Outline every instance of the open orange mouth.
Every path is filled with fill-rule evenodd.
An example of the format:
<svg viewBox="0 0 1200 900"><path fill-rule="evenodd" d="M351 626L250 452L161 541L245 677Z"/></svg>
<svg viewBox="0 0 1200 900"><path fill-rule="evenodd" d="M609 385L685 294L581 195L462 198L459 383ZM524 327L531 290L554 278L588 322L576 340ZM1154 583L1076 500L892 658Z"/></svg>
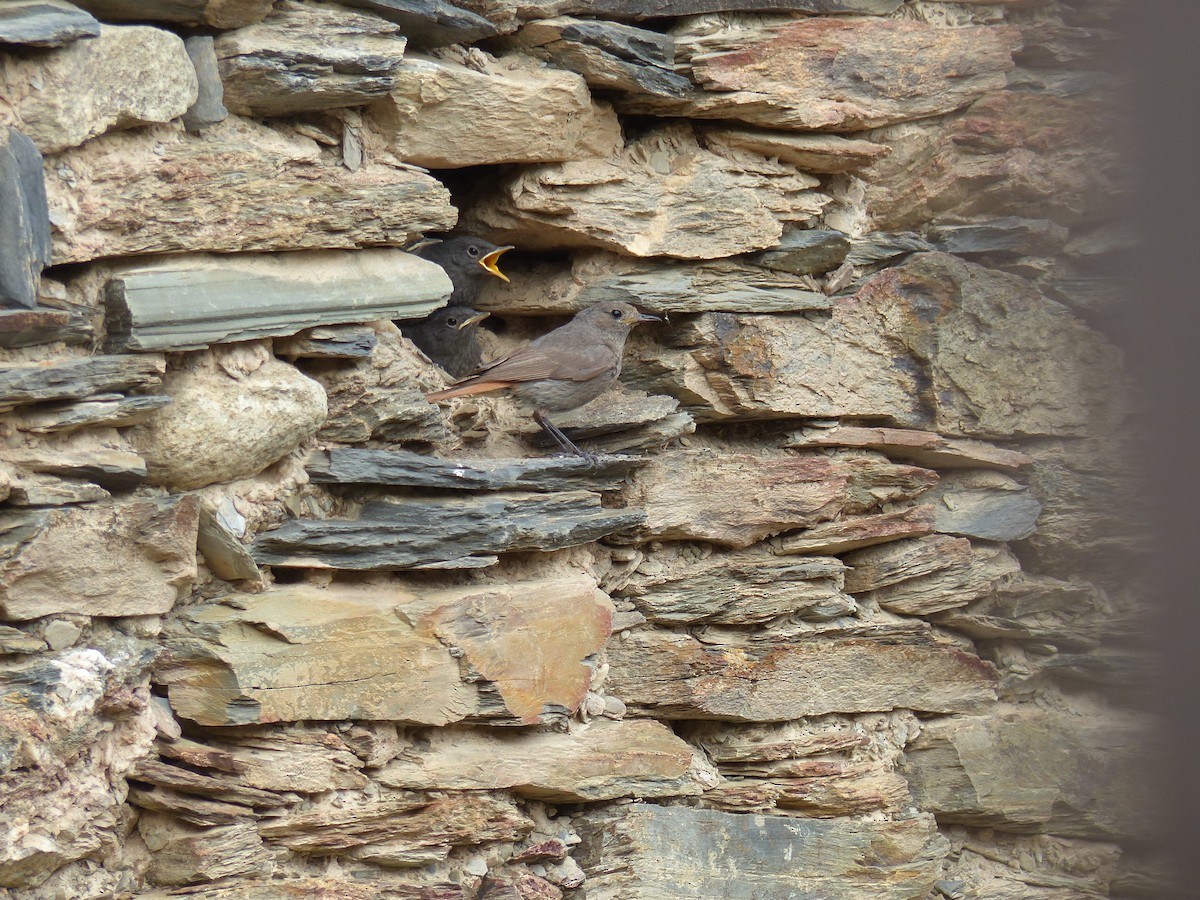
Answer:
<svg viewBox="0 0 1200 900"><path fill-rule="evenodd" d="M497 248L484 256L479 261L479 265L491 274L502 279L505 283L511 281L505 274L501 272L498 266L498 260L504 253L514 248L510 245Z"/></svg>

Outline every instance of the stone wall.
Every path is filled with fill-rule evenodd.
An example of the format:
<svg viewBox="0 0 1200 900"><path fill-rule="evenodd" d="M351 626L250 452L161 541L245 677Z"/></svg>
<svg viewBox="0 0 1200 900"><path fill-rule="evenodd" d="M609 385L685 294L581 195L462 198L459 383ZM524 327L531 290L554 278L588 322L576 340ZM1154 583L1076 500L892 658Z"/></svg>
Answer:
<svg viewBox="0 0 1200 900"><path fill-rule="evenodd" d="M1163 890L1138 776L1147 723L1139 683L1139 601L1127 571L1137 499L1122 479L1120 436L1129 405L1110 329L1133 299L1114 277L1132 250L1112 211L1128 188L1114 135L1113 3L1072 0L773 0L296 2L19 0L0 10L0 498L0 897L391 898L433 900L1152 897ZM634 332L619 390L558 420L597 460L550 456L529 416L502 396L426 402L448 380L395 326L445 304L451 281L413 243L455 229L517 246L483 296L490 358L598 301L627 300L667 320Z"/></svg>

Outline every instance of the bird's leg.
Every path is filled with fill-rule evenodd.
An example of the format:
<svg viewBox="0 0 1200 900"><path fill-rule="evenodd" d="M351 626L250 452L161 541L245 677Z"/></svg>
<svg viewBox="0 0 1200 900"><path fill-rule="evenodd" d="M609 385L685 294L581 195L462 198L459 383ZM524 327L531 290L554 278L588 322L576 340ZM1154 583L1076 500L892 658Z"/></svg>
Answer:
<svg viewBox="0 0 1200 900"><path fill-rule="evenodd" d="M538 410L532 415L536 423L557 443L561 450L578 456L595 466L598 461L594 455L581 449L573 442L556 426L550 420L544 411Z"/></svg>

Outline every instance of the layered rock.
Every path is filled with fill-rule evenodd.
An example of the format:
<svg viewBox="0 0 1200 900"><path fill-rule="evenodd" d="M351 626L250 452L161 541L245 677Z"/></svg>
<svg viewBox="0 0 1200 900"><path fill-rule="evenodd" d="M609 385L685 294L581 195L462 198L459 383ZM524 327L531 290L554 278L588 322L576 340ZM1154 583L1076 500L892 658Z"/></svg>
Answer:
<svg viewBox="0 0 1200 900"><path fill-rule="evenodd" d="M0 203L8 212L0 226L0 306L33 307L37 305L38 280L44 267L50 262L50 224L42 168L42 158L33 142L23 134L11 128L0 129ZM23 331L31 323L21 319L20 327Z"/></svg>

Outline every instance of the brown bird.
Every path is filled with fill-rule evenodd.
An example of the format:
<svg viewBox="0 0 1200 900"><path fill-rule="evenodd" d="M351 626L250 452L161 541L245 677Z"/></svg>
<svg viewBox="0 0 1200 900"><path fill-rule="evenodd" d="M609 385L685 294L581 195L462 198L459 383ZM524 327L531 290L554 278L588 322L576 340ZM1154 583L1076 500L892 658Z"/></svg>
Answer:
<svg viewBox="0 0 1200 900"><path fill-rule="evenodd" d="M598 304L580 311L571 321L485 366L450 388L427 395L427 400L433 401L507 389L521 401L534 407L533 419L566 451L589 459L591 455L581 450L549 420L548 412L573 409L597 397L616 382L620 372L625 342L632 327L641 322L662 321L659 317L640 313L634 306L622 302Z"/></svg>

